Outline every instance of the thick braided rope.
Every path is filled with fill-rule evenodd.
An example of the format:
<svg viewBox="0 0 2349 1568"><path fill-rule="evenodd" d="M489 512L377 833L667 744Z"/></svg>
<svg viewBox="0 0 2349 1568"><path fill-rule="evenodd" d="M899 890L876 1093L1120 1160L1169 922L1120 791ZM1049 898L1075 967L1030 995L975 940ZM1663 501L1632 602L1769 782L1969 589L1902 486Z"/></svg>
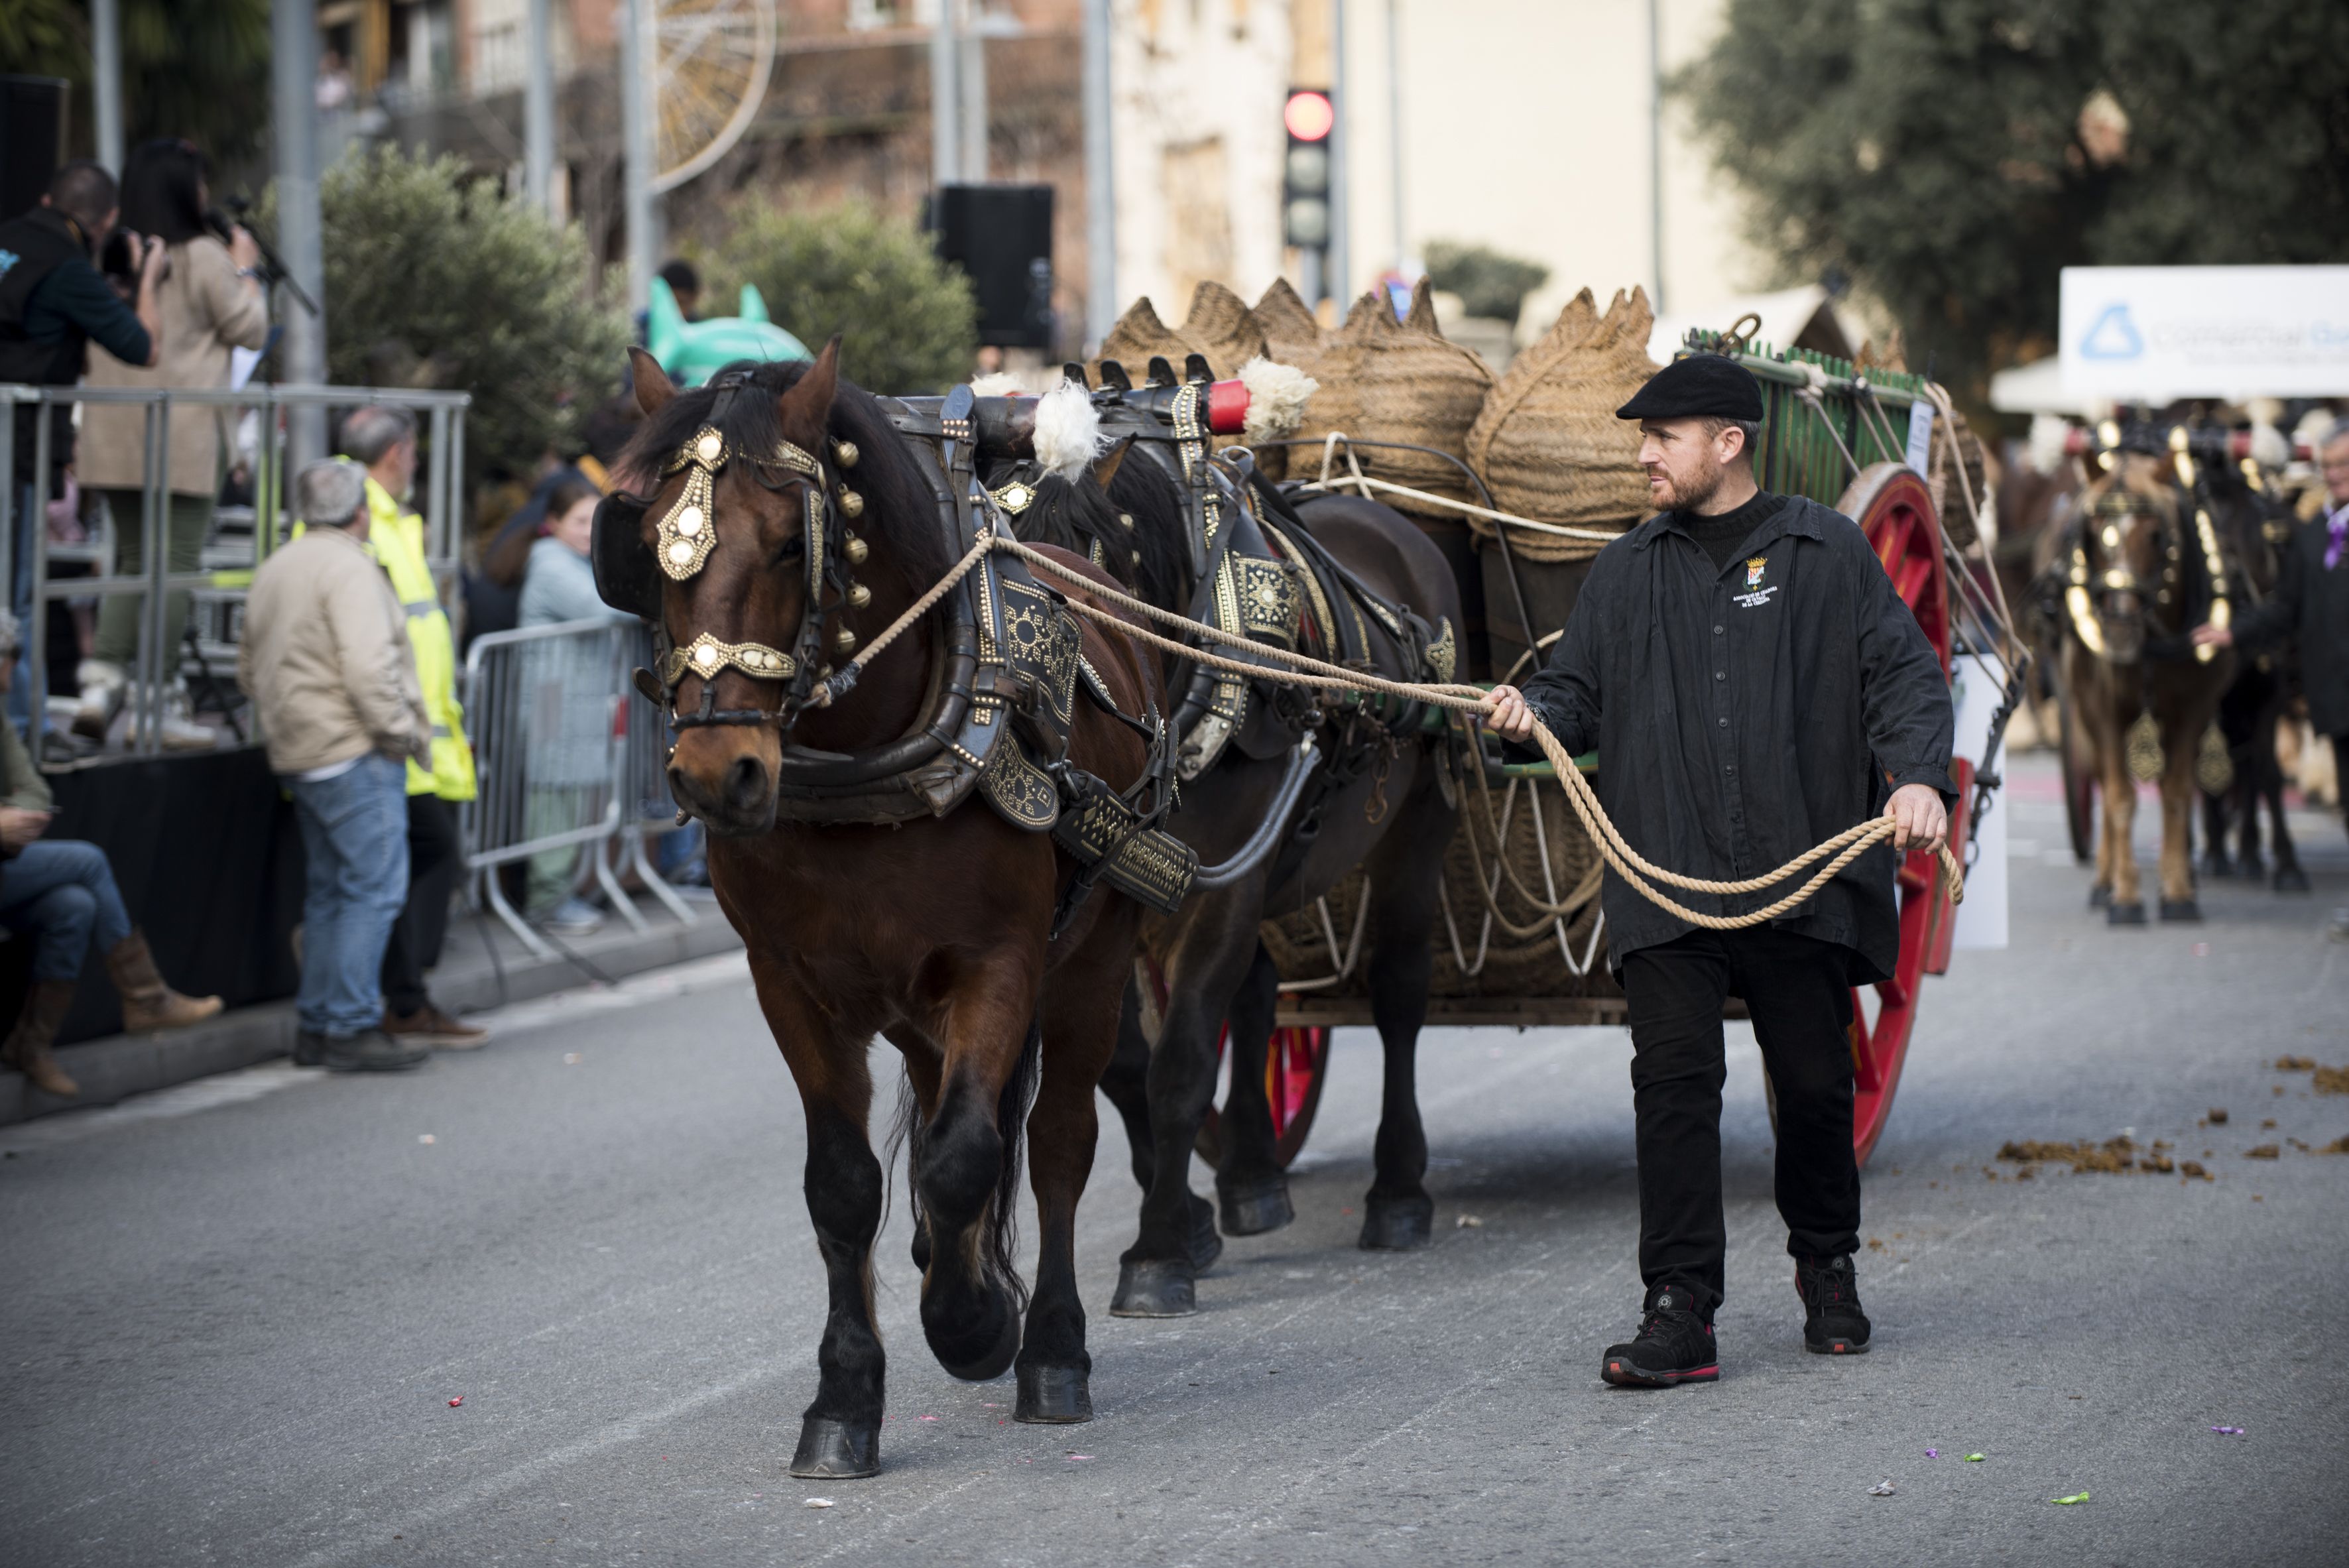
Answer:
<svg viewBox="0 0 2349 1568"><path fill-rule="evenodd" d="M1568 799L1609 864L1641 896L1684 921L1709 929L1733 930L1764 923L1796 907L1879 840L1889 839L1897 829L1890 819L1880 818L1847 829L1764 876L1728 882L1693 878L1653 865L1623 840L1563 745L1537 718L1532 736L1565 788ZM851 662L857 670L916 622L989 552L1006 552L1094 598L1212 642L1245 649L1257 660L1269 659L1313 677L1312 684L1392 696L1453 710L1489 716L1492 703L1483 688L1467 685L1399 682L1317 660L1191 620L1108 586L1012 538L988 532L954 567ZM1261 663L1236 660L1136 626L1123 617L1081 599L1071 599L1069 608L1121 634L1202 665L1250 679L1270 675ZM1832 858L1799 888L1764 907L1735 916L1713 915L1689 909L1657 888L1651 881L1712 896L1732 896L1760 892L1782 883L1809 864L1832 852ZM1963 898L1963 870L1945 842L1939 853L1955 903Z"/></svg>

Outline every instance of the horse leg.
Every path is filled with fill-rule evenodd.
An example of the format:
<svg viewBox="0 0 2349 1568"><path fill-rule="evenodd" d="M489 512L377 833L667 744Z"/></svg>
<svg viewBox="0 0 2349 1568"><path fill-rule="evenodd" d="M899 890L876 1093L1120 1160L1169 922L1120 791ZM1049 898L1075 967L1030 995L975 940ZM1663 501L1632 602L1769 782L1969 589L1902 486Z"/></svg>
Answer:
<svg viewBox="0 0 2349 1568"><path fill-rule="evenodd" d="M1120 984L1133 950L1132 911L1108 920L1050 976L1040 1017L1044 1042L1041 1083L1028 1123L1030 1182L1038 1206L1040 1236L1036 1279L1017 1366L1018 1390L1014 1418L1027 1422L1075 1423L1092 1418L1085 1321L1074 1265L1074 1225L1077 1207L1093 1161L1098 1129L1093 1090L1119 1042L1121 1000L1131 986Z"/></svg>
<svg viewBox="0 0 2349 1568"><path fill-rule="evenodd" d="M1153 1164L1136 1241L1122 1256L1120 1278L1110 1311L1120 1316L1176 1316L1195 1311L1195 1198L1188 1179L1195 1136L1214 1095L1217 1042L1232 996L1254 959L1257 944L1256 918L1262 906L1261 878L1250 877L1194 903L1167 956L1170 994L1159 1037L1152 1052L1148 1077Z"/></svg>
<svg viewBox="0 0 2349 1568"><path fill-rule="evenodd" d="M808 1132L804 1192L828 1283L828 1313L818 1356L819 1387L807 1410L790 1473L803 1478L842 1479L870 1476L878 1472L877 1438L883 1414L885 1360L874 1311L872 1251L883 1214L883 1172L866 1133L872 1086L864 1042L842 1041L802 990L785 976L780 965L754 958L752 968L760 1002L801 1094Z"/></svg>
<svg viewBox="0 0 2349 1568"><path fill-rule="evenodd" d="M2228 790L2220 792L2199 791L2204 829L2203 874L2213 879L2233 875L2234 868L2228 849L2230 813L2239 789L2231 785ZM2247 832L2255 832L2255 829L2247 829Z"/></svg>
<svg viewBox="0 0 2349 1568"><path fill-rule="evenodd" d="M1221 1122L1222 1148L1216 1181L1222 1230L1229 1235L1268 1233L1291 1222L1295 1213L1281 1165L1265 1084L1267 1049L1274 1024L1278 976L1269 953L1258 943L1252 964L1229 1005L1227 1043L1231 1085Z"/></svg>
<svg viewBox="0 0 2349 1568"><path fill-rule="evenodd" d="M1040 1059L1036 967L1030 954L997 952L972 959L947 992L946 1050L935 1114L922 1130L919 1162L911 1178L925 1212L931 1253L921 1291L921 1315L926 1340L941 1366L956 1377L979 1382L998 1377L1010 1365L1019 1345L1020 1289L1011 1253L1017 1196L1016 1173L1029 1097Z"/></svg>
<svg viewBox="0 0 2349 1568"><path fill-rule="evenodd" d="M1454 830L1454 813L1444 805L1429 770L1424 768L1404 812L1382 838L1367 868L1379 899L1373 918L1376 934L1369 971L1373 1020L1383 1046L1382 1113L1374 1141L1374 1180L1367 1194L1360 1245L1366 1249L1396 1250L1422 1247L1431 1239L1434 1204L1423 1183L1428 1148L1416 1099L1415 1045L1427 1013L1443 859Z"/></svg>
<svg viewBox="0 0 2349 1568"><path fill-rule="evenodd" d="M2117 739L2103 750L2104 835L2100 851L2100 884L2108 891L2107 920L2112 925L2144 924L2145 917L2138 870L2134 857L2133 830L2137 804L2136 784L2127 766L2125 745Z"/></svg>
<svg viewBox="0 0 2349 1568"><path fill-rule="evenodd" d="M2284 799L2284 777L2276 751L2276 737L2282 703L2272 701L2266 707L2254 734L2254 764L2257 768L2257 797L2263 797L2267 805L2275 864L2271 886L2278 892L2309 892L2310 881L2297 860L2296 848L2286 823ZM2248 810L2257 811L2257 799Z"/></svg>
<svg viewBox="0 0 2349 1568"><path fill-rule="evenodd" d="M1126 1131L1133 1175L1146 1195L1155 1170L1154 1141L1150 1118L1148 1079L1152 1050L1143 1025L1139 986L1143 984L1138 973L1123 990L1116 1048L1102 1077L1101 1088L1121 1117ZM1195 1271L1204 1272L1220 1257L1224 1243L1216 1227L1215 1206L1193 1193L1188 1202L1192 1225L1192 1260Z"/></svg>
<svg viewBox="0 0 2349 1568"><path fill-rule="evenodd" d="M2181 693L2172 699L2177 707L2161 715L2165 742L2164 769L2158 784L2162 814L2162 837L2158 865L2160 889L2159 915L2164 922L2199 922L2190 838L2198 742L2212 719L2216 700L2194 703L2189 693Z"/></svg>

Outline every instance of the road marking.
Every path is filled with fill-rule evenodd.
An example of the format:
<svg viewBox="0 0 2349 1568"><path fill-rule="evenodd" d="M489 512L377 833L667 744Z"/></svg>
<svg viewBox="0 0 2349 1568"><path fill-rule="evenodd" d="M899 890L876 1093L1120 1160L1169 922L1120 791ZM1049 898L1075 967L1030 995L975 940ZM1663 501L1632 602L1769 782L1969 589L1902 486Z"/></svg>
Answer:
<svg viewBox="0 0 2349 1568"><path fill-rule="evenodd" d="M105 1131L250 1101L285 1088L320 1080L324 1073L295 1068L289 1061L275 1061L221 1074L134 1097L115 1106L65 1112L0 1129L0 1150L14 1153L54 1147Z"/></svg>
<svg viewBox="0 0 2349 1568"><path fill-rule="evenodd" d="M328 1075L280 1059L132 1097L114 1106L67 1111L0 1129L0 1152L25 1152L54 1147L106 1131L251 1101L297 1085L320 1082ZM472 1020L511 1037L585 1016L659 1003L749 979L746 953L737 951L644 973L610 986L590 985L471 1016Z"/></svg>

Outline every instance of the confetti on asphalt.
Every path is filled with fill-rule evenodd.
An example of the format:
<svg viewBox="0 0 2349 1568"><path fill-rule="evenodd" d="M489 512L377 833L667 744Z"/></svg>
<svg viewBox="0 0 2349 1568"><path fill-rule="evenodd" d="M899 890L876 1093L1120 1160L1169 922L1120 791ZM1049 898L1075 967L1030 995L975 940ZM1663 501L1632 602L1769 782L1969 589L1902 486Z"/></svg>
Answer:
<svg viewBox="0 0 2349 1568"><path fill-rule="evenodd" d="M1897 1489L1894 1484L1889 1478L1868 1489L1868 1495L1874 1496L1894 1496Z"/></svg>
<svg viewBox="0 0 2349 1568"><path fill-rule="evenodd" d="M936 1422L941 1418L931 1415L924 1415L916 1418L917 1420L924 1422Z"/></svg>
<svg viewBox="0 0 2349 1568"><path fill-rule="evenodd" d="M833 1500L827 1498L810 1498L803 1501L802 1507L813 1509L829 1509L834 1506Z"/></svg>
<svg viewBox="0 0 2349 1568"><path fill-rule="evenodd" d="M1070 1453L1067 1457L1069 1461L1075 1462L1091 1460L1094 1456L1088 1454Z"/></svg>
<svg viewBox="0 0 2349 1568"><path fill-rule="evenodd" d="M1976 1452L1964 1455L1964 1462L1983 1462L1986 1459L1986 1454L1980 1452Z"/></svg>
<svg viewBox="0 0 2349 1568"><path fill-rule="evenodd" d="M2209 1429L2214 1433L2225 1435L2246 1435L2246 1429L2237 1426L2213 1426Z"/></svg>
<svg viewBox="0 0 2349 1568"><path fill-rule="evenodd" d="M419 1134L418 1140L419 1144L428 1145L435 1144L437 1140L435 1135L429 1133Z"/></svg>
<svg viewBox="0 0 2349 1568"><path fill-rule="evenodd" d="M1940 1456L1937 1449L1930 1448L1923 1451L1928 1459L1936 1459Z"/></svg>
<svg viewBox="0 0 2349 1568"><path fill-rule="evenodd" d="M1485 1222L1480 1217L1464 1213L1456 1217L1455 1228L1481 1228Z"/></svg>
<svg viewBox="0 0 2349 1568"><path fill-rule="evenodd" d="M2050 1500L2054 1503L2059 1505L2074 1505L2085 1503L2090 1501L2090 1493L2085 1491L2075 1494Z"/></svg>
<svg viewBox="0 0 2349 1568"><path fill-rule="evenodd" d="M583 1059L581 1053L565 1053L563 1059L564 1065L579 1065Z"/></svg>
<svg viewBox="0 0 2349 1568"><path fill-rule="evenodd" d="M465 1396L460 1396L450 1398L447 1402L450 1408L460 1408L464 1403Z"/></svg>

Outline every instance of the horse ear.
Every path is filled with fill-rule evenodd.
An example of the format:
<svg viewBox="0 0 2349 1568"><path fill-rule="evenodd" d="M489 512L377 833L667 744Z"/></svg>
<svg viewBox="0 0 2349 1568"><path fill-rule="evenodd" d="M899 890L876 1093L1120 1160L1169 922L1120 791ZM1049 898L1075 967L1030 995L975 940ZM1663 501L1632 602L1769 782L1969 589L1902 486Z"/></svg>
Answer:
<svg viewBox="0 0 2349 1568"><path fill-rule="evenodd" d="M787 430L792 428L825 430L838 387L838 363L841 335L833 335L805 374L779 398L779 413Z"/></svg>
<svg viewBox="0 0 2349 1568"><path fill-rule="evenodd" d="M656 417L675 396L676 388L658 361L644 348L632 346L628 350L631 368L634 394L638 408L647 418Z"/></svg>
<svg viewBox="0 0 2349 1568"><path fill-rule="evenodd" d="M1128 435L1115 443L1110 449L1092 464L1092 474L1096 482L1105 493L1132 447L1134 438Z"/></svg>

